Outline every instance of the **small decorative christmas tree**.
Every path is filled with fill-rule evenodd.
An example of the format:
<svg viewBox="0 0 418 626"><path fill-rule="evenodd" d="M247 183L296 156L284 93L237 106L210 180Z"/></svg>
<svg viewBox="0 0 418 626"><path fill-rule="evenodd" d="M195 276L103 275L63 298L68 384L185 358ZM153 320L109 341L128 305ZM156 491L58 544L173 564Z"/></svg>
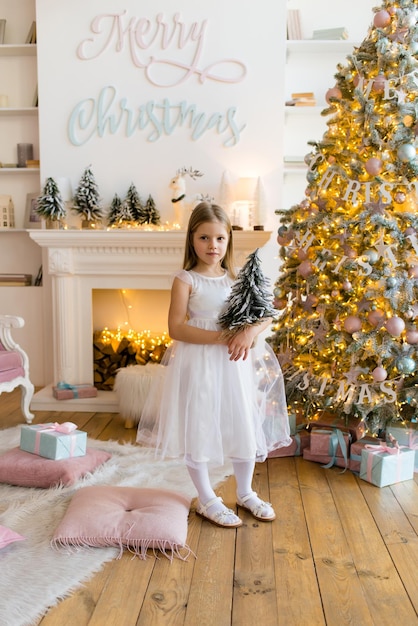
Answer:
<svg viewBox="0 0 418 626"><path fill-rule="evenodd" d="M149 195L144 210L144 219L139 223L146 224L151 224L156 225L160 224L160 215L156 207L155 202L151 195Z"/></svg>
<svg viewBox="0 0 418 626"><path fill-rule="evenodd" d="M277 312L272 305L273 295L268 291L269 281L262 272L261 267L260 260L258 256L258 248L253 253L248 256L245 265L241 268L236 281L233 286L229 297L223 310L219 316L218 321L226 336L232 336L250 326L261 323L263 320L277 316Z"/></svg>
<svg viewBox="0 0 418 626"><path fill-rule="evenodd" d="M82 216L88 222L100 221L102 219L103 213L99 195L98 186L95 180L94 176L90 167L87 167L84 172L81 178L74 197L74 204L73 208L75 212Z"/></svg>
<svg viewBox="0 0 418 626"><path fill-rule="evenodd" d="M52 221L60 222L66 215L65 205L56 182L52 177L47 177L44 187L41 194L37 199L35 212L39 214L43 218Z"/></svg>
<svg viewBox="0 0 418 626"><path fill-rule="evenodd" d="M124 202L128 208L133 220L139 223L143 223L144 217L144 207L137 190L134 184L132 183L129 188Z"/></svg>
<svg viewBox="0 0 418 626"><path fill-rule="evenodd" d="M107 219L109 226L117 226L122 227L127 224L132 224L134 221L128 205L127 205L126 201L122 201L118 194L115 194L110 206L109 214Z"/></svg>

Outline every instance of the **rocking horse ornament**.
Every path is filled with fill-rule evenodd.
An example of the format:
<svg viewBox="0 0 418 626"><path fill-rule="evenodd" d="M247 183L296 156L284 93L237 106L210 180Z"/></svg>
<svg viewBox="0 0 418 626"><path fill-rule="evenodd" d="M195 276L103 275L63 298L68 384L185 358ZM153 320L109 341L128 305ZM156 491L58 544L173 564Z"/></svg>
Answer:
<svg viewBox="0 0 418 626"><path fill-rule="evenodd" d="M174 211L174 222L179 225L181 229L184 229L187 225L190 214L197 202L201 201L203 199L201 195L190 197L186 195L186 177L188 176L194 180L204 175L203 173L191 167L187 168L184 167L176 171L176 174L170 183L170 187L172 190L172 200Z"/></svg>

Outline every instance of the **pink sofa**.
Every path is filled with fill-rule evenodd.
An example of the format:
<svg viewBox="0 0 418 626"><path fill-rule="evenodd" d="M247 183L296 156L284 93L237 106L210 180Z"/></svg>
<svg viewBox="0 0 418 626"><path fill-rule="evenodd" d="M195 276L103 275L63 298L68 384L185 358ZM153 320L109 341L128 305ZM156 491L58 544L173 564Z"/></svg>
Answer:
<svg viewBox="0 0 418 626"><path fill-rule="evenodd" d="M12 328L21 328L24 324L24 320L20 317L8 315L0 315L0 394L4 392L9 392L18 387L21 387L22 394L21 409L27 423L31 423L34 416L30 411L30 405L34 391L34 387L29 378L29 362L27 354L24 351L13 339L11 335Z"/></svg>

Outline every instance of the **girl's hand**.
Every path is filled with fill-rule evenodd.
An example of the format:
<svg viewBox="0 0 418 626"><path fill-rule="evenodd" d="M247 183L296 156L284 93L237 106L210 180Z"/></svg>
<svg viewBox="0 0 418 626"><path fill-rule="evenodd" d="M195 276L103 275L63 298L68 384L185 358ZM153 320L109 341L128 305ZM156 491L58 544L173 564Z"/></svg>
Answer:
<svg viewBox="0 0 418 626"><path fill-rule="evenodd" d="M255 327L248 327L233 336L228 343L228 352L230 355L230 361L237 361L241 358L245 361L249 355L249 351L254 344L255 338L258 334L259 329L256 330Z"/></svg>

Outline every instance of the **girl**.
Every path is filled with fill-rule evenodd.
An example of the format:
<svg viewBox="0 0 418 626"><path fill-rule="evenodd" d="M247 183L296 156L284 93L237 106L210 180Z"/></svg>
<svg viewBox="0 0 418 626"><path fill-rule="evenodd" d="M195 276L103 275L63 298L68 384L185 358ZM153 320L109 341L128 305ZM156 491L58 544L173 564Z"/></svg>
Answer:
<svg viewBox="0 0 418 626"><path fill-rule="evenodd" d="M235 528L243 524L241 519L216 496L210 483L208 463L224 465L226 457L232 461L237 487L237 505L250 511L255 518L262 521L274 521L275 514L271 504L260 499L252 489L252 479L256 461L265 461L268 451L291 443L282 374L277 359L267 344L252 349L256 338L272 321L267 320L247 328L228 340L224 338L217 321L234 281L232 228L228 217L221 207L202 201L191 213L187 233L183 269L176 273L172 287L167 330L174 341L164 356L163 380L156 379L140 419L137 441L153 445L162 456L183 457L198 494L197 514L220 526Z"/></svg>

